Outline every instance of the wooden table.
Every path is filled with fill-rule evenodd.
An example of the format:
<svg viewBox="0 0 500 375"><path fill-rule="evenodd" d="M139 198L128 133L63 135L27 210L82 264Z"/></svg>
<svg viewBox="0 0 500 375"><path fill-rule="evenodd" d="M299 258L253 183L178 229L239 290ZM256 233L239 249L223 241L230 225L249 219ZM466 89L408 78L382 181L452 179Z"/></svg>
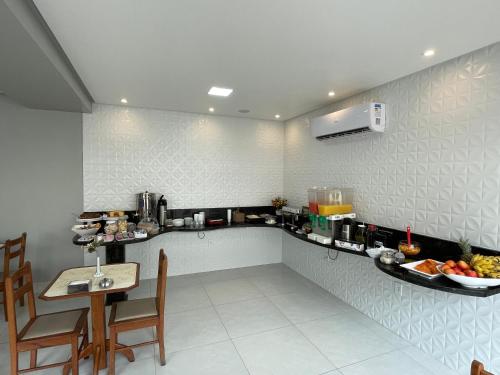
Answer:
<svg viewBox="0 0 500 375"><path fill-rule="evenodd" d="M94 368L103 369L107 368L107 358L106 353L109 349L109 341L106 337L106 328L105 297L107 293L124 292L136 288L139 284L139 277L140 265L137 263L123 263L119 264L102 265L101 269L105 277L111 278L115 281L112 287L105 289L100 289L98 285L99 280L93 277L96 266L73 268L61 271L39 296L40 299L49 301L83 297L90 297L91 301L92 341L87 347L83 349L80 358L86 358L92 353L94 357ZM90 292L82 292L70 294L67 293L67 286L70 281L81 280L86 280L88 279L92 280L92 286ZM134 361L134 355L132 349L120 352L126 356L129 361ZM69 367L64 371L65 374L69 371Z"/></svg>

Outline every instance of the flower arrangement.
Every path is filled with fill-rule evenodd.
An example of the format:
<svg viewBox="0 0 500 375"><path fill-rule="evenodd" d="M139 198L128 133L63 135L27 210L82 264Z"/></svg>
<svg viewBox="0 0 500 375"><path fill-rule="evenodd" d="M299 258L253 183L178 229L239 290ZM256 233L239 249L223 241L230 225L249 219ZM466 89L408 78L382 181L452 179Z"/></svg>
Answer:
<svg viewBox="0 0 500 375"><path fill-rule="evenodd" d="M282 207L287 205L287 201L286 199L279 197L275 197L277 198L272 199L272 204L274 208L278 210L282 209Z"/></svg>
<svg viewBox="0 0 500 375"><path fill-rule="evenodd" d="M90 243L82 247L88 251L88 253L92 253L96 251L99 246L103 244L104 241L101 239L98 240L95 236L94 238Z"/></svg>

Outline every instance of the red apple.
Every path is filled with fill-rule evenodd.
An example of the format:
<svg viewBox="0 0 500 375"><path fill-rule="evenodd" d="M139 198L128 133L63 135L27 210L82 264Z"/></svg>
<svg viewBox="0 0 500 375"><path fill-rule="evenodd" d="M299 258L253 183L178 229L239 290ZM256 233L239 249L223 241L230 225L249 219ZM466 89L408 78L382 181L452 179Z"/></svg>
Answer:
<svg viewBox="0 0 500 375"><path fill-rule="evenodd" d="M465 261L461 260L457 262L457 266L463 271L464 271L470 268L470 267Z"/></svg>
<svg viewBox="0 0 500 375"><path fill-rule="evenodd" d="M478 274L473 270L467 269L469 270L464 271L465 275L469 277L473 277L477 278L478 276Z"/></svg>
<svg viewBox="0 0 500 375"><path fill-rule="evenodd" d="M453 270L455 269L449 268L448 268L442 272L446 273L444 274L455 274L457 273Z"/></svg>
<svg viewBox="0 0 500 375"><path fill-rule="evenodd" d="M443 271L443 272L447 270L447 269L451 269L451 267L447 264L443 264L445 265L441 266L441 271Z"/></svg>
<svg viewBox="0 0 500 375"><path fill-rule="evenodd" d="M456 267L456 263L452 260L448 260L444 263L447 265L452 268Z"/></svg>
<svg viewBox="0 0 500 375"><path fill-rule="evenodd" d="M464 272L460 271L458 271L457 270L456 275L465 276Z"/></svg>

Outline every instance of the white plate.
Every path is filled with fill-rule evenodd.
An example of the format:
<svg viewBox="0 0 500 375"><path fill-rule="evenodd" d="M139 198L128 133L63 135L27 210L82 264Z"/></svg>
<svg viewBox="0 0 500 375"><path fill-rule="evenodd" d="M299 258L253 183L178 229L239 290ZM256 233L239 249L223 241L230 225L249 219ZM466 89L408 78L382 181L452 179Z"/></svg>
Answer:
<svg viewBox="0 0 500 375"><path fill-rule="evenodd" d="M490 278L476 278L467 276L455 275L446 274L440 270L439 266L438 269L443 275L467 288L483 289L489 287L494 287L500 285L500 279Z"/></svg>
<svg viewBox="0 0 500 375"><path fill-rule="evenodd" d="M95 222L100 221L102 220L102 216L101 216L97 218L85 219L77 218L76 221L80 223L91 222Z"/></svg>
<svg viewBox="0 0 500 375"><path fill-rule="evenodd" d="M401 264L400 266L407 269L411 272L414 273L431 280L436 278L442 276L442 273L440 273L433 275L417 270L414 268L418 265L425 262L425 260L419 260L421 261L410 262L412 263ZM436 262L438 267L444 264L443 262L435 261Z"/></svg>

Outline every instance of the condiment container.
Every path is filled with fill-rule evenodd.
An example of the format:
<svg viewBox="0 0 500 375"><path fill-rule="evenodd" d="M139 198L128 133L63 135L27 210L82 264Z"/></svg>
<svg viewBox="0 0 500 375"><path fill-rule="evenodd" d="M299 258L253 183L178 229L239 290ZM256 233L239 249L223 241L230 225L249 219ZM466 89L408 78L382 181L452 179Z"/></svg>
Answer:
<svg viewBox="0 0 500 375"><path fill-rule="evenodd" d="M408 246L407 241L403 240L399 242L399 246L398 248L401 252L407 256L414 256L420 253L421 249L421 247L420 243L416 242L412 242L410 246Z"/></svg>
<svg viewBox="0 0 500 375"><path fill-rule="evenodd" d="M381 252L380 259L381 262L389 265L395 263L395 251L391 249L386 249Z"/></svg>
<svg viewBox="0 0 500 375"><path fill-rule="evenodd" d="M111 234L113 235L117 233L118 231L118 224L116 220L110 220L106 221L106 224L104 228L104 232L107 234Z"/></svg>

